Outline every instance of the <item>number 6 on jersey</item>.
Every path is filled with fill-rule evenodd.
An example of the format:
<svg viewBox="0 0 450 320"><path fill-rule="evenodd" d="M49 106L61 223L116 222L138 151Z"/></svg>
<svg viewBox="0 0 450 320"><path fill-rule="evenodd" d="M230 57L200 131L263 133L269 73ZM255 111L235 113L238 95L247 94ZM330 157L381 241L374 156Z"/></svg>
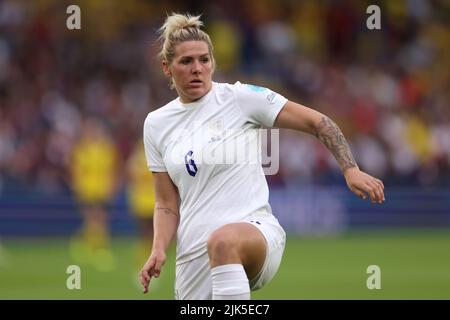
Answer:
<svg viewBox="0 0 450 320"><path fill-rule="evenodd" d="M192 158L193 151L191 149L185 156L185 162L186 168L190 176L196 177L195 176L198 170L194 160Z"/></svg>

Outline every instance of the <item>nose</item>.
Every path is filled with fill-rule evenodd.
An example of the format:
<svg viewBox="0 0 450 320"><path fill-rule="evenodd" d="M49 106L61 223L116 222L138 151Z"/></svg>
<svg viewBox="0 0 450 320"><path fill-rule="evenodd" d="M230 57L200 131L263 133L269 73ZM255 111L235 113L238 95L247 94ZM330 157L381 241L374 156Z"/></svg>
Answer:
<svg viewBox="0 0 450 320"><path fill-rule="evenodd" d="M192 72L196 74L201 72L201 64L198 60L194 60L193 64L192 65Z"/></svg>

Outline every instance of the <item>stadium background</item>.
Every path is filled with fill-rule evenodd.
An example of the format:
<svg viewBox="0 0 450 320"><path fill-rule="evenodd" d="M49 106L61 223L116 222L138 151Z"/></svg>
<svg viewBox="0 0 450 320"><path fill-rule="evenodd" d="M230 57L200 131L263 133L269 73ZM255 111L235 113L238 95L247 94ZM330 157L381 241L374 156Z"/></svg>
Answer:
<svg viewBox="0 0 450 320"><path fill-rule="evenodd" d="M175 97L162 73L158 62L155 30L161 25L167 12L201 13L214 43L218 66L214 80L228 82L240 81L269 87L290 99L314 108L332 117L342 129L361 168L385 182L386 201L381 207L362 201L348 191L334 159L314 138L288 131L280 131L280 169L278 175L268 176L274 213L289 233L286 254L278 275L268 287L252 295L257 299L450 299L450 4L446 0L346 1L231 0L209 1L96 1L7 0L0 2L0 299L173 299L174 248L170 249L168 262L153 291L145 297L136 282L137 268L133 261L133 249L136 242L136 222L130 213L126 198L127 180L124 166L136 141L141 137L143 120L147 113ZM68 166L70 155L81 133L81 121L87 117L101 119L120 157L115 174L119 182L109 213L112 249L118 265L112 272L102 272L81 264L81 290L68 290L66 268L74 263L69 254L69 240L82 221L73 195ZM81 30L66 30L67 6L77 3L81 9ZM381 30L368 30L366 7L375 3L381 7ZM380 265L382 289L369 291L366 286L368 265Z"/></svg>

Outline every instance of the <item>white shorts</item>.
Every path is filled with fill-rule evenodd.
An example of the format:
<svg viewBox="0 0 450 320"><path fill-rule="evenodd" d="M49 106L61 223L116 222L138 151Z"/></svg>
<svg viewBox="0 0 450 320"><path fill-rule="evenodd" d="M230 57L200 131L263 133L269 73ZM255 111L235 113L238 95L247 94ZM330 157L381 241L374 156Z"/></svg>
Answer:
<svg viewBox="0 0 450 320"><path fill-rule="evenodd" d="M267 246L266 257L265 261L261 270L255 278L249 281L251 292L261 288L271 280L277 272L281 262L285 246L286 236L285 232L275 217L266 213L255 212L255 213L238 222L246 222L251 224L258 228L265 237ZM208 300L212 299L212 289L211 270L207 251L205 248L205 252L196 258L176 266L175 295L175 299L180 300Z"/></svg>

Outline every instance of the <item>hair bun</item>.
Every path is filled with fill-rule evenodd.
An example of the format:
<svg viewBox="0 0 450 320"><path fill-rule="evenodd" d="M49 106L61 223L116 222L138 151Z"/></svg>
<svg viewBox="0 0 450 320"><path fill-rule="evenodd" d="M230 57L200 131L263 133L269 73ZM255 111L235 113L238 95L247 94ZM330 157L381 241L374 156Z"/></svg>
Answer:
<svg viewBox="0 0 450 320"><path fill-rule="evenodd" d="M161 34L163 38L167 39L173 34L183 29L193 28L200 29L203 24L204 23L200 20L200 16L192 16L188 14L187 15L179 14L172 14L166 18L165 22L160 29Z"/></svg>

